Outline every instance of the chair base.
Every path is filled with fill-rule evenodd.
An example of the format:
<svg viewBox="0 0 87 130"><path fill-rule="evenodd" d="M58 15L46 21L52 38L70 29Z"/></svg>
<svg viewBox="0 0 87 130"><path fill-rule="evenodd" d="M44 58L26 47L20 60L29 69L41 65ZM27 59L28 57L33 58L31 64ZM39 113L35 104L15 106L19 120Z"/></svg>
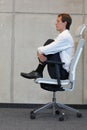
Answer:
<svg viewBox="0 0 87 130"><path fill-rule="evenodd" d="M49 108L52 108L52 111L53 115L58 114L59 116L59 121L63 121L64 119L65 113L61 110L65 110L65 109L70 111L76 113L77 117L80 117L78 118L82 117L82 115L79 111L79 110L76 109L64 104L57 103L56 100L55 96L55 92L53 92L53 97L52 102L50 102L39 108L35 110L31 111L30 116L31 119L35 119L36 118L36 114Z"/></svg>
<svg viewBox="0 0 87 130"><path fill-rule="evenodd" d="M36 114L42 111L44 111L49 108L52 108L52 111L53 115L57 114L60 115L58 114L62 115L60 116L62 121L63 119L64 121L63 115L64 117L64 113L61 112L57 106L57 103L51 102L48 103L41 107L35 110L31 111L30 116L31 119L35 119L36 118Z"/></svg>

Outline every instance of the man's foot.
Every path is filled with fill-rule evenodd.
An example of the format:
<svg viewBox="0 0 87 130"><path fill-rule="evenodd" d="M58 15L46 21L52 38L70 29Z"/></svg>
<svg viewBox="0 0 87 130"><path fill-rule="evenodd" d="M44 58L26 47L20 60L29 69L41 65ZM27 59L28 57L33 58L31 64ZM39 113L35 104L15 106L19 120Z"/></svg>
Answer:
<svg viewBox="0 0 87 130"><path fill-rule="evenodd" d="M22 71L20 75L25 78L32 79L40 78L43 77L42 73L39 73L35 71L33 71L29 73L23 73Z"/></svg>

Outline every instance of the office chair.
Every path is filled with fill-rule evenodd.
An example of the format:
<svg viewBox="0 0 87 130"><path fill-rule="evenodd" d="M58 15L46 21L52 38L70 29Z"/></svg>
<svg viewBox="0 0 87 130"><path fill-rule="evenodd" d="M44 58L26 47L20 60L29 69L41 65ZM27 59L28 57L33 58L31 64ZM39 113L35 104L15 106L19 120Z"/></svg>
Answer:
<svg viewBox="0 0 87 130"><path fill-rule="evenodd" d="M62 64L63 64L63 63L51 61L47 61L47 63L48 65L53 64L54 64L56 69L57 79L47 78L39 78L35 79L35 83L36 83L40 84L41 88L47 91L49 91L53 92L52 102L48 103L45 105L35 110L31 111L30 116L31 119L35 119L36 118L36 114L47 109L48 108L52 108L53 112L53 115L58 114L59 114L59 121L63 121L65 116L65 113L61 111L64 109L68 110L72 112L75 112L78 118L79 116L79 118L83 116L82 115L79 111L79 110L76 109L64 104L58 103L56 101L56 92L59 91L66 92L64 91L69 91L69 92L74 90L75 84L75 77L77 64L80 58L85 42L85 41L82 35L83 35L84 29L85 31L86 26L84 23L81 27L80 25L79 32L79 37L80 37L76 51L73 59L70 66L69 79L67 80L60 80L59 69L59 65Z"/></svg>

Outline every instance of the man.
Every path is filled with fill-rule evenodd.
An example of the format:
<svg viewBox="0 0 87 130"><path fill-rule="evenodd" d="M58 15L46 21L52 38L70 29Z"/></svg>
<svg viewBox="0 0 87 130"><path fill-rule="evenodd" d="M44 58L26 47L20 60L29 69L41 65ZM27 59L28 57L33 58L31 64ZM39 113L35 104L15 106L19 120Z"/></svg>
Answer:
<svg viewBox="0 0 87 130"><path fill-rule="evenodd" d="M60 33L54 40L50 39L45 42L44 46L38 48L37 51L37 56L39 60L39 64L36 70L33 71L29 73L23 73L22 71L21 76L22 76L26 78L32 79L42 77L43 75L43 71L46 64L45 63L46 60L48 60L61 61L65 63L66 64L61 65L60 68L60 78L63 79L68 79L69 73L69 69L71 61L73 57L74 48L74 44L73 39L69 31L72 21L71 16L69 14L64 13L60 14L59 14L57 18L56 25L56 30L60 32ZM54 74L53 78L56 78L55 73L53 68L52 70L49 70Z"/></svg>

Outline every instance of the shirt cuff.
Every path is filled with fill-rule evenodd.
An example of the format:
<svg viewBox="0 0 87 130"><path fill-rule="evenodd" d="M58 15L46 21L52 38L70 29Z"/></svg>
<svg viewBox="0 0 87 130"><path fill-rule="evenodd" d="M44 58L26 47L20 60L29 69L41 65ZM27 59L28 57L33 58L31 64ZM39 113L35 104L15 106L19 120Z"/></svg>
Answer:
<svg viewBox="0 0 87 130"><path fill-rule="evenodd" d="M40 47L36 50L41 54L43 54L42 49L42 47Z"/></svg>

